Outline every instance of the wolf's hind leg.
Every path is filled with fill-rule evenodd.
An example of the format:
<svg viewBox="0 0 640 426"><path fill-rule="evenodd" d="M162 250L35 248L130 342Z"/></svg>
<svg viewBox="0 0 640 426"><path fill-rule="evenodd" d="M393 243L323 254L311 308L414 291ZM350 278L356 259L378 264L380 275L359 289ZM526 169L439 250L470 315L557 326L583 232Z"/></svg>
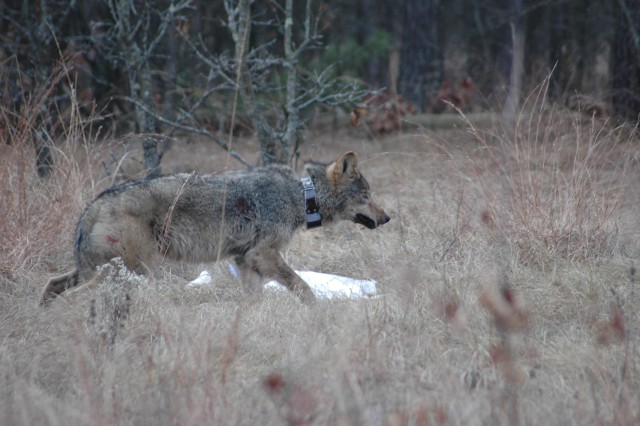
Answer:
<svg viewBox="0 0 640 426"><path fill-rule="evenodd" d="M44 306L48 305L52 299L69 289L76 287L79 282L79 274L77 270L75 270L57 277L51 278L45 286L39 299L39 305Z"/></svg>
<svg viewBox="0 0 640 426"><path fill-rule="evenodd" d="M103 277L102 275L94 273L92 277L86 282L66 292L60 296L72 304L95 289L101 281Z"/></svg>

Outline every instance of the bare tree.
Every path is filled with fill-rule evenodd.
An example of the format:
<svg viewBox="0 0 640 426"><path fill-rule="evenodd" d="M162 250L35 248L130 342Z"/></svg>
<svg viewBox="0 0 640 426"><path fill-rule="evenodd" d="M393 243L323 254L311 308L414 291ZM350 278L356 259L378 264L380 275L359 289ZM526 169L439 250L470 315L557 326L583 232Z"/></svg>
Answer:
<svg viewBox="0 0 640 426"><path fill-rule="evenodd" d="M196 117L198 110L206 106L216 94L231 94L233 99L231 123L229 128L232 135L237 110L241 107L256 133L260 146L260 160L261 164L287 163L299 154L301 134L305 124L305 112L320 104L334 107L344 105L354 106L371 93L359 80L336 78L331 67L315 72L302 68L300 64L307 53L322 46L318 20L319 15L313 15L312 0L306 0L302 23L296 24L293 0L285 0L284 5L274 2L256 12L255 0L225 0L224 5L227 17L223 24L231 36L233 44L233 57L225 53L212 53L204 40L180 27L178 34L200 66L189 68L200 70L200 75L194 76L182 99L180 108L172 114L160 110L151 100L152 87L150 59L159 40L167 34L169 22L181 20L175 15L190 6L189 0L152 13L161 21L152 36L142 37L149 32L149 18L152 12L151 6L147 6L134 18L130 0L109 0L115 24L114 29L122 48L122 58L131 87L131 99L135 105L138 125L144 136L145 162L151 174L158 170L162 152L157 146L157 138L152 137L156 123L205 136L229 152L232 157L248 167L253 166L233 149L231 140L226 141L219 128L217 132L202 126ZM254 27L268 28L278 36L260 44L253 41ZM280 78L284 74L284 84Z"/></svg>
<svg viewBox="0 0 640 426"><path fill-rule="evenodd" d="M252 6L255 0L224 0L227 17L226 25L231 35L235 46L233 62L223 55L209 55L203 45L194 42L190 44L199 57L209 67L209 75L215 75L234 88L239 95L245 112L251 121L259 141L262 164L287 163L298 154L300 135L305 123L303 112L316 105L322 104L334 107L345 104L355 105L371 93L356 80L340 80L333 75L331 67L318 72L312 72L300 66L303 55L310 50L321 48L321 37L318 27L318 16L314 17L311 0L306 0L302 25L295 25L294 0L286 0L283 9L275 2L271 3L273 16L263 23L252 16ZM282 45L278 46L278 40L271 40L261 45L254 46L250 43L252 28L258 24L275 28L281 36ZM275 122L270 122L267 117L267 108L273 107L272 101L283 96ZM284 87L273 77L279 70L286 74ZM269 105L263 105L259 95L271 95ZM213 92L209 85L203 92L208 95ZM300 29L296 34L295 27Z"/></svg>
<svg viewBox="0 0 640 426"><path fill-rule="evenodd" d="M134 104L137 128L142 137L144 161L148 177L159 175L161 158L168 147L168 139L157 136L156 116L150 111L155 110L153 98L154 90L153 86L152 61L160 45L164 43L170 26L179 15L191 7L191 0L183 0L176 3L170 3L163 11L155 8L156 2L143 2L139 4L131 0L107 0L112 20L109 39L113 43L109 50L114 59L122 63L128 84L129 98Z"/></svg>

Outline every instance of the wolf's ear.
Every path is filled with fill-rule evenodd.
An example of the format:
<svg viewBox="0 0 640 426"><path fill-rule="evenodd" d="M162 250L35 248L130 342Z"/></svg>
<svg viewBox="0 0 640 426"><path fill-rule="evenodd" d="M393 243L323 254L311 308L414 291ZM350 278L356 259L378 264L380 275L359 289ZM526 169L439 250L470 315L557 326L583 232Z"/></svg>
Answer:
<svg viewBox="0 0 640 426"><path fill-rule="evenodd" d="M328 180L332 186L336 187L343 179L351 177L356 177L358 173L357 166L357 155L353 152L350 151L342 155L343 156L327 167L327 176Z"/></svg>

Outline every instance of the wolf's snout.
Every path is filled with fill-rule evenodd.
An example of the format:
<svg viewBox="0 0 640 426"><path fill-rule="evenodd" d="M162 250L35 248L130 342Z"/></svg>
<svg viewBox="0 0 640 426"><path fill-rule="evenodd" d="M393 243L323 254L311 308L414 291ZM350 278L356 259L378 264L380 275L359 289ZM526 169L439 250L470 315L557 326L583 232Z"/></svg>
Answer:
<svg viewBox="0 0 640 426"><path fill-rule="evenodd" d="M370 229L374 229L390 221L390 217L386 213L382 212L383 213L371 217L367 215L359 213L354 217L353 221L356 223L361 224Z"/></svg>

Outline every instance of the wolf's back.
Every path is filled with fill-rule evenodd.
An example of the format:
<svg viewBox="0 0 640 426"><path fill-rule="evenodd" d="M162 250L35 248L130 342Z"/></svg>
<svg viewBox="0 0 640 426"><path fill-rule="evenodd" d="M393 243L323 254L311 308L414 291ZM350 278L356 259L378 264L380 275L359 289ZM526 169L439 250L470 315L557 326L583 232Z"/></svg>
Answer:
<svg viewBox="0 0 640 426"><path fill-rule="evenodd" d="M217 176L202 176L190 174L180 174L139 181L128 182L105 190L86 206L77 224L75 251L76 263L83 278L89 275L97 265L108 262L115 255L132 256L131 251L144 251L141 257L148 257L157 252L168 259L195 262L212 261L221 256L244 254L259 241L263 239L279 246L286 244L295 229L303 224L304 218L298 205L302 203L301 185L289 167L272 166L247 172L239 172Z"/></svg>

